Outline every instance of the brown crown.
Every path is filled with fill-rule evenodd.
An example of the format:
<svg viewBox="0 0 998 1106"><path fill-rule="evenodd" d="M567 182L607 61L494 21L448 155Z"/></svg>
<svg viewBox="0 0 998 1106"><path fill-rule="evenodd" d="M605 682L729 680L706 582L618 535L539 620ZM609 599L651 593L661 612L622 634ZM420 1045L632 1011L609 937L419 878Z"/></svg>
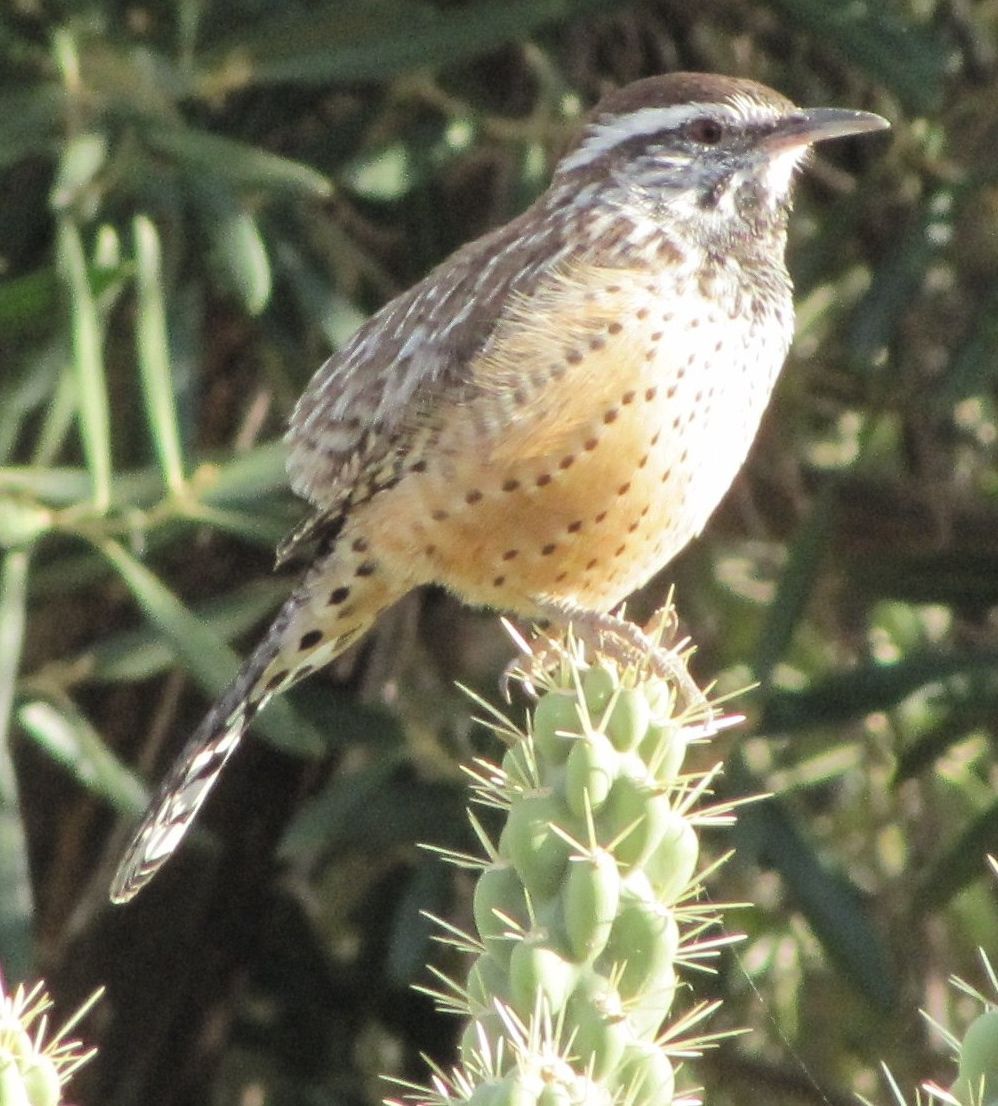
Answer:
<svg viewBox="0 0 998 1106"><path fill-rule="evenodd" d="M678 72L641 79L606 94L590 112L588 119L592 121L611 115L624 114L648 107L666 107L689 102L716 103L728 102L737 97L746 97L781 111L792 111L796 106L784 96L753 80L706 73Z"/></svg>

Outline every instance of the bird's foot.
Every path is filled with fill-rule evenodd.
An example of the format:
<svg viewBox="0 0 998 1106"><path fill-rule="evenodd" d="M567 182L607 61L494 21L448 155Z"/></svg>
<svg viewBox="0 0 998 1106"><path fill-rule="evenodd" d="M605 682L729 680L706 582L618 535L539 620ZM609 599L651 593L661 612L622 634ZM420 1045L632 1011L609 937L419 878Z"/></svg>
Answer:
<svg viewBox="0 0 998 1106"><path fill-rule="evenodd" d="M560 665L571 655L573 642L579 644L591 657L602 656L617 663L622 668L645 668L675 687L686 712L690 718L710 723L716 716L706 693L695 683L688 670L688 639L664 647L662 640L675 634L677 626L673 608L669 604L657 612L643 629L619 615L573 608L551 607L544 610L551 622L567 628L569 632L563 642L540 632L530 642L507 622L507 626L521 653L505 667L500 680L500 689L508 702L510 683L514 680L521 683L531 695L537 695L537 683L542 674Z"/></svg>
<svg viewBox="0 0 998 1106"><path fill-rule="evenodd" d="M518 683L531 697L538 698L540 691L537 685L542 675L560 666L567 654L566 647L537 629L529 640L507 619L503 619L503 624L519 650L518 654L505 666L500 675L499 684L500 692L507 703L511 701L511 684Z"/></svg>

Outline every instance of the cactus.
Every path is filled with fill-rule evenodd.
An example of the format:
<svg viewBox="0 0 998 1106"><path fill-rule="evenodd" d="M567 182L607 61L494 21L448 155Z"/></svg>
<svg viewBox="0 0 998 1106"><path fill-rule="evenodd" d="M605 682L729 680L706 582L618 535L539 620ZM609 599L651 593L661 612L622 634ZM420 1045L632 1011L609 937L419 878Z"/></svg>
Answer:
<svg viewBox="0 0 998 1106"><path fill-rule="evenodd" d="M72 1075L95 1055L96 1049L87 1050L77 1041L68 1039L69 1032L103 995L102 987L52 1036L48 1038L48 1011L54 1005L40 982L26 990L21 984L8 996L0 985L0 1106L60 1106L63 1088Z"/></svg>
<svg viewBox="0 0 998 1106"><path fill-rule="evenodd" d="M883 1064L882 1070L895 1106L927 1106L934 1103L943 1106L998 1106L998 973L987 952L982 947L978 951L991 991L991 997L956 975L950 977L949 984L954 991L981 1009L966 1028L962 1040L923 1010L921 1015L952 1051L958 1067L955 1079L947 1089L932 1081L923 1082L916 1090L913 1097L907 1097L889 1069ZM993 876L998 877L998 859L989 855L987 860ZM868 1099L859 1096L862 1106L874 1106Z"/></svg>
<svg viewBox="0 0 998 1106"><path fill-rule="evenodd" d="M699 1032L714 1005L691 1002L681 1015L675 1008L683 968L711 959L728 939L708 933L721 919L701 898L698 827L732 822L730 804L702 805L718 769L700 773L682 771L688 744L704 741L732 719L717 718L705 703L679 711L672 687L642 663L626 664L587 650L570 636L547 645L542 672L519 672L521 680L539 696L523 731L479 699L490 715L486 722L508 745L500 764L479 760L468 770L477 802L505 811L505 825L496 844L470 814L485 857L445 854L455 863L479 871L474 898L474 936L447 927L448 937L473 957L466 984L436 972L440 985L431 991L440 1006L466 1018L458 1067L449 1072L434 1068L431 1087L409 1086L405 1099L421 1103L469 1102L486 1106L568 1106L573 1103L659 1106L700 1101L675 1091L677 1063L714 1039Z"/></svg>

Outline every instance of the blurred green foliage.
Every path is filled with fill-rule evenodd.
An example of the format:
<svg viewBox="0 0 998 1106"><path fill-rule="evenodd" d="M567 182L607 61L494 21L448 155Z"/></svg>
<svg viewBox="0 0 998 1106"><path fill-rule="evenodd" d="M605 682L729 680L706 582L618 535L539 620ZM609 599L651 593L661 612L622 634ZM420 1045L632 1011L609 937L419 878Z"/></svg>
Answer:
<svg viewBox="0 0 998 1106"><path fill-rule="evenodd" d="M368 314L463 242L519 212L540 190L575 117L607 87L675 68L752 75L803 103L869 107L894 121L891 138L825 148L801 185L789 256L798 291L798 342L749 465L701 541L635 600L635 613L650 612L673 579L701 673L726 691L760 681L737 705L751 717L731 738L729 789L774 793L741 815L738 857L713 879L714 898L754 904L730 919L749 939L703 986L727 998L723 1021L754 1029L701 1064L710 1102L846 1102L852 1090L878 1098L877 1061L886 1059L901 1084L948 1075L945 1051L914 1014L919 1005L956 1029L970 1014L940 984L952 971L973 980L978 942L995 954L998 917L983 855L998 848L994 751L998 696L998 6L957 0L706 0L434 0L9 0L0 11L0 902L0 962L12 977L43 971L67 1009L105 981L110 995L91 1033L103 1052L78 1082L78 1101L108 1105L375 1102L380 1071L421 1078L420 1049L446 1063L456 1029L407 988L433 954L419 910L462 918L470 889L416 843L466 847L461 763L485 741L454 679L491 698L510 647L496 621L432 593L407 599L363 647L263 714L188 848L132 908L111 912L105 892L127 822L203 710L294 579L271 574L271 549L302 513L284 484L281 429L308 376Z"/></svg>

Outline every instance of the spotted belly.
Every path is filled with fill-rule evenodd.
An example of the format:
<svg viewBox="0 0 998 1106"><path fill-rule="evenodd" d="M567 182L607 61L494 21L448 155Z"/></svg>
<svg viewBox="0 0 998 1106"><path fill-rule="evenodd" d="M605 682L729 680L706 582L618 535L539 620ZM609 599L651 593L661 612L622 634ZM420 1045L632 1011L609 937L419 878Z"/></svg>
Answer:
<svg viewBox="0 0 998 1106"><path fill-rule="evenodd" d="M468 602L529 614L557 602L601 611L611 609L670 561L702 528L739 469L757 429L775 369L734 358L726 365L727 376L718 376L695 349L679 363L670 355L665 368L651 360L625 376L586 419L558 440L556 448L508 450L503 439L451 442L445 434L432 461L371 503L361 522L390 571L414 573L414 582L439 582Z"/></svg>

